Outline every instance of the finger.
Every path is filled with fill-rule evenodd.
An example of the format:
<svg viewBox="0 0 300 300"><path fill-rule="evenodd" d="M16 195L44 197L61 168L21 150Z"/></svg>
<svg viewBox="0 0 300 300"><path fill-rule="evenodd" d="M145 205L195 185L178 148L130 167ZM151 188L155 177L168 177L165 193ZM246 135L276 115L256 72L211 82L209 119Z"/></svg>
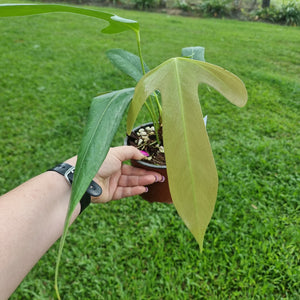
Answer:
<svg viewBox="0 0 300 300"><path fill-rule="evenodd" d="M115 192L113 198L113 200L116 200L124 198L142 194L147 192L148 190L148 188L143 186L136 186L132 187L118 187Z"/></svg>
<svg viewBox="0 0 300 300"><path fill-rule="evenodd" d="M161 181L163 180L163 176L160 173L152 171L149 171L142 168L138 168L128 165L123 165L122 168L122 175L127 175L131 176L134 175L139 176L148 175L152 175L156 177L156 181Z"/></svg>
<svg viewBox="0 0 300 300"><path fill-rule="evenodd" d="M112 152L113 150L115 156L121 161L124 161L132 159L136 160L140 160L144 158L145 156L136 148L132 146L121 146L113 148L112 147Z"/></svg>
<svg viewBox="0 0 300 300"><path fill-rule="evenodd" d="M118 185L122 187L128 187L141 186L153 184L155 182L157 182L157 177L154 176L150 174L151 175L135 176L121 175L120 179L119 180Z"/></svg>

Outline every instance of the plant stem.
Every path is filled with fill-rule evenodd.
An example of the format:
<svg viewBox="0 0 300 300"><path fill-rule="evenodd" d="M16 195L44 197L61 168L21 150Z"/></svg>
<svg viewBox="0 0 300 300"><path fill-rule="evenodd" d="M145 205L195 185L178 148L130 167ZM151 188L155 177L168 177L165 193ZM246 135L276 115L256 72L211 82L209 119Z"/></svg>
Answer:
<svg viewBox="0 0 300 300"><path fill-rule="evenodd" d="M58 283L59 267L62 255L62 251L64 246L67 234L68 231L71 218L71 214L68 210L68 213L66 217L64 229L62 236L60 240L59 248L58 253L55 270L55 281L54 286L56 294L58 300L61 300L60 294L59 292Z"/></svg>
<svg viewBox="0 0 300 300"><path fill-rule="evenodd" d="M142 59L141 43L140 32L138 31L136 31L136 35L138 50L138 54L140 59L143 75L145 75L146 74L144 64L143 57Z"/></svg>
<svg viewBox="0 0 300 300"><path fill-rule="evenodd" d="M161 117L162 110L161 105L158 98L156 93L154 91L154 95L149 97L150 107L146 102L145 105L148 110L150 115L155 129L156 139L158 144L160 144L159 135L158 133L160 125ZM143 56L142 58L141 43L140 32L138 31L136 31L136 37L138 50L138 54L140 59L143 75L147 74L146 73L144 65ZM152 97L154 97L159 114L159 116L157 119L156 115L154 105L153 107Z"/></svg>

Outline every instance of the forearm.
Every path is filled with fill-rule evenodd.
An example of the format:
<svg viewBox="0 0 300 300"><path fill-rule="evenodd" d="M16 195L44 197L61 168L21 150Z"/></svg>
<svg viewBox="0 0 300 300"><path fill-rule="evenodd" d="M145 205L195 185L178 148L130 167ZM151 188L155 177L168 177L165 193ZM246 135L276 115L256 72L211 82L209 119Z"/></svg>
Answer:
<svg viewBox="0 0 300 300"><path fill-rule="evenodd" d="M70 198L71 188L63 176L55 172L48 171L26 182L20 186L6 194L0 197L0 290L1 300L7 298L41 257L62 234L63 229ZM80 204L78 204L72 216L72 221L77 217L80 211Z"/></svg>
<svg viewBox="0 0 300 300"><path fill-rule="evenodd" d="M0 300L8 298L22 280L34 265L41 257L62 234L71 194L71 188L63 176L53 171L48 171L28 181L0 198ZM93 180L102 187L102 195L91 199L93 203L103 203L114 200L141 194L148 191L146 186L158 182L163 182L164 178L161 174L121 164L125 161L132 159L139 160L145 157L139 150L131 146L111 148L106 158ZM71 222L79 215L80 209L79 203L72 215ZM77 158L76 156L65 162L75 167Z"/></svg>

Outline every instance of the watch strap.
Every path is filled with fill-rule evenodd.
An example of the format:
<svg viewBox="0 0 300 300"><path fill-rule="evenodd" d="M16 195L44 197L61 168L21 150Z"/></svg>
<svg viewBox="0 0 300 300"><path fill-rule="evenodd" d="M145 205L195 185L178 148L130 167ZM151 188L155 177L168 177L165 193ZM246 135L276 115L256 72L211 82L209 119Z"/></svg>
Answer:
<svg viewBox="0 0 300 300"><path fill-rule="evenodd" d="M88 207L91 201L91 196L86 192L83 196L80 201L80 213L78 214L81 214L85 209L86 208Z"/></svg>
<svg viewBox="0 0 300 300"><path fill-rule="evenodd" d="M80 201L81 207L81 209L80 213L90 204L91 200L91 196L96 197L100 196L102 193L102 188L94 181L92 181L89 186L85 193ZM66 163L61 163L51 169L47 170L50 171L54 171L64 176L69 184L72 185L74 176L75 167L70 165Z"/></svg>

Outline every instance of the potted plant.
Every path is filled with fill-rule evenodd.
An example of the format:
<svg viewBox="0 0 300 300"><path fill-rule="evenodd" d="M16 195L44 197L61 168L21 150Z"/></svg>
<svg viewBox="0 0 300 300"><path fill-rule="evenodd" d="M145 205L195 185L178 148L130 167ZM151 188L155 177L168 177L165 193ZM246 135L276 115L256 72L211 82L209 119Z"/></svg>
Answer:
<svg viewBox="0 0 300 300"><path fill-rule="evenodd" d="M168 184L173 202L180 216L196 239L201 250L205 231L212 215L217 194L218 177L198 97L198 87L199 83L205 83L214 88L234 104L241 107L247 103L247 92L243 83L238 77L220 67L204 62L204 47L190 47L182 49L183 57L171 58L149 72L143 60L141 54L137 56L122 49L109 50L107 54L113 64L133 78L138 82L134 90L133 98L130 103L127 118L127 135L131 134L136 118L142 106L145 102L155 130L155 141L159 149L163 144L163 151L165 155ZM94 99L90 112L87 128L95 128L95 124L98 120L99 111L104 111L96 107L105 101L123 94L133 93L127 89L103 95ZM99 143L91 135L84 144L88 142ZM149 168L149 164L143 162L141 167ZM155 167L162 171L161 166ZM90 133L86 132L85 137Z"/></svg>
<svg viewBox="0 0 300 300"><path fill-rule="evenodd" d="M154 128L155 142L159 147L163 146L163 151L165 155L168 184L173 202L180 216L197 241L201 250L205 232L213 212L217 194L218 184L218 176L205 125L198 96L198 84L204 83L214 88L234 104L241 107L245 105L247 98L247 92L243 83L238 77L220 67L204 62L204 49L200 47L190 47L182 49L182 57L171 58L150 71L142 57L139 24L135 21L121 18L111 14L83 8L52 4L12 4L10 5L0 5L0 17L19 16L53 12L67 12L81 14L106 20L110 25L101 31L110 34L125 31L133 31L136 35L138 56L121 49L110 50L106 53L113 64L137 81L136 87L128 88L103 94L93 99L78 155L69 209L66 219L65 228L61 241L58 255L56 271L56 288L58 296L57 283L58 267L71 216L73 211L104 160L115 134L129 104L127 119L127 135L131 134L137 116L144 102L148 110Z"/></svg>

